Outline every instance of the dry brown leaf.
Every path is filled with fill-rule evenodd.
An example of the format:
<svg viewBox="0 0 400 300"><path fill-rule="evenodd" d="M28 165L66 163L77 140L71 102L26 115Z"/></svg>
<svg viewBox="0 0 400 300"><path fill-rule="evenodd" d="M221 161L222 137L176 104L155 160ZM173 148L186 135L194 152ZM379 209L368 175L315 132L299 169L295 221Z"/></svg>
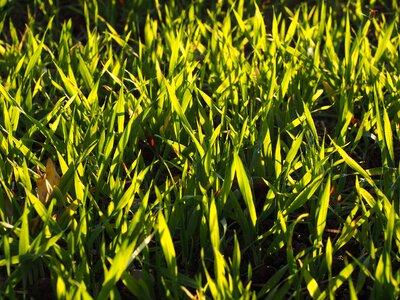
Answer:
<svg viewBox="0 0 400 300"><path fill-rule="evenodd" d="M60 181L60 177L56 170L56 168L54 163L50 158L47 160L46 167L46 173L41 175L41 177L36 181L37 187L36 191L38 199L44 204L46 204L52 192L53 192L54 186L58 186L58 185Z"/></svg>

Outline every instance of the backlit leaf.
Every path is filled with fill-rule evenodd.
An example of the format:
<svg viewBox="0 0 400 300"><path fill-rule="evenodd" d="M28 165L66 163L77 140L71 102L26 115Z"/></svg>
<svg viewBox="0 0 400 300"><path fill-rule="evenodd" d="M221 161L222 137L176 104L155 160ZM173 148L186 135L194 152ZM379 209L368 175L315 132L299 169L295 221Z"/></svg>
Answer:
<svg viewBox="0 0 400 300"><path fill-rule="evenodd" d="M55 186L58 186L59 183L61 178L60 177L56 170L56 168L54 163L50 158L47 160L46 167L46 172L36 181L37 187L36 191L37 193L37 198L44 204L46 204Z"/></svg>

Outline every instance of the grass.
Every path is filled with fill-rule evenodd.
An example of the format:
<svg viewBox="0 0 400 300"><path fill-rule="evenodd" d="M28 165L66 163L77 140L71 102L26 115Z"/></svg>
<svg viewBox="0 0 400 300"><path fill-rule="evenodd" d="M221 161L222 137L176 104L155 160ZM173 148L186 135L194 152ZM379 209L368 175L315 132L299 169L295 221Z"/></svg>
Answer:
<svg viewBox="0 0 400 300"><path fill-rule="evenodd" d="M400 292L400 219L399 160L400 150L399 7L396 1L348 1L317 1L313 4L294 4L287 1L258 1L248 5L243 0L173 4L142 1L81 1L74 5L61 1L1 1L0 76L0 298L15 298L103 299L202 299L373 298L398 299Z"/></svg>

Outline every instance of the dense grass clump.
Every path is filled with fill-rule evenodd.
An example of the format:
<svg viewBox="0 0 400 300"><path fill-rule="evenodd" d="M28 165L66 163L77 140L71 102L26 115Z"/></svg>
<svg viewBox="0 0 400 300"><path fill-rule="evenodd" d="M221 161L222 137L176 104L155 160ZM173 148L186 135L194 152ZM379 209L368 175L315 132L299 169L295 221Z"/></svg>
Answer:
<svg viewBox="0 0 400 300"><path fill-rule="evenodd" d="M368 298L398 299L400 292L400 169L400 63L399 6L396 1L253 1L179 1L173 4L168 1L11 1L0 1L0 298L118 299L285 299Z"/></svg>

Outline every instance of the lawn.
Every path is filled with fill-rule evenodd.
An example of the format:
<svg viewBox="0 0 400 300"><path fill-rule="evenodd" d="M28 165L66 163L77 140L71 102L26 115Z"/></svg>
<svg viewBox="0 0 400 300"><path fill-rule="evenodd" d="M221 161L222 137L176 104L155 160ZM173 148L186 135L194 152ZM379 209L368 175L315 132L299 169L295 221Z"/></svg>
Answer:
<svg viewBox="0 0 400 300"><path fill-rule="evenodd" d="M399 4L394 1L232 1L130 1L0 0L0 298L19 299L399 299L400 291L400 64Z"/></svg>

